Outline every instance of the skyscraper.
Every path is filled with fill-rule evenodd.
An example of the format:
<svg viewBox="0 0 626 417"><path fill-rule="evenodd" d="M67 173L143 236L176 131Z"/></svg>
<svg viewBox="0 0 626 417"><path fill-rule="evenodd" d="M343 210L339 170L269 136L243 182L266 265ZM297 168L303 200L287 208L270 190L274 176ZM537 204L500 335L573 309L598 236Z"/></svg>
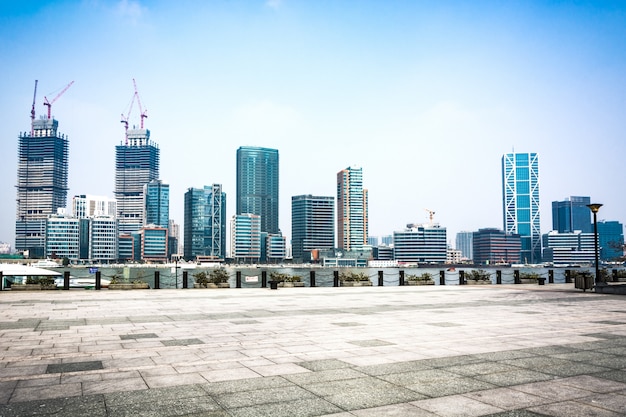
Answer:
<svg viewBox="0 0 626 417"><path fill-rule="evenodd" d="M156 225L165 228L169 228L169 185L164 183L160 180L152 180L144 186L144 225Z"/></svg>
<svg viewBox="0 0 626 417"><path fill-rule="evenodd" d="M521 245L520 262L529 263L539 263L541 259L541 242L539 200L539 162L537 153L509 153L502 156L503 215L504 230L505 234L519 234L521 239Z"/></svg>
<svg viewBox="0 0 626 417"><path fill-rule="evenodd" d="M300 196L292 196L292 256L295 262L303 262L311 260L311 252L318 249L325 250L334 248L335 237L334 220L334 197L327 196L298 195Z"/></svg>
<svg viewBox="0 0 626 417"><path fill-rule="evenodd" d="M215 259L225 259L226 255L226 193L223 193L221 184L214 184L210 186L206 186L202 189L196 188L189 188L185 194L184 199L184 255L186 259L190 260L199 256Z"/></svg>
<svg viewBox="0 0 626 417"><path fill-rule="evenodd" d="M261 219L259 215L251 214L242 214L240 215L234 215L231 220L231 257L241 263L258 263L261 257L262 251L262 232L260 231Z"/></svg>
<svg viewBox="0 0 626 417"><path fill-rule="evenodd" d="M279 159L278 150L259 147L242 146L237 150L236 201L236 214L255 214L261 217L261 232L276 234L279 233Z"/></svg>
<svg viewBox="0 0 626 417"><path fill-rule="evenodd" d="M129 234L138 231L144 224L144 186L151 181L159 178L159 149L156 143L150 140L150 131L146 129L128 129L126 143L116 146L115 196L117 200L117 215L119 222L119 230L121 234Z"/></svg>
<svg viewBox="0 0 626 417"><path fill-rule="evenodd" d="M360 250L367 244L368 230L368 197L367 190L363 188L363 183L362 168L353 167L349 167L338 172L337 177L337 247L347 251L354 250Z"/></svg>
<svg viewBox="0 0 626 417"><path fill-rule="evenodd" d="M591 219L591 210L586 206L590 204L590 197L586 196L573 196L563 201L552 201L552 218L553 230L562 233L571 233L578 230L584 233L593 233L593 227Z"/></svg>
<svg viewBox="0 0 626 417"><path fill-rule="evenodd" d="M17 251L29 251L30 257L43 257L45 253L45 246L46 220L48 216L56 214L58 208L65 208L67 199L68 165L68 150L69 142L66 136L58 132L58 120L44 117L38 120L33 120L31 132L21 133L19 137L18 154L16 231L16 243L15 247Z"/></svg>
<svg viewBox="0 0 626 417"><path fill-rule="evenodd" d="M456 249L461 251L462 257L469 260L473 259L473 232L461 231L456 234Z"/></svg>

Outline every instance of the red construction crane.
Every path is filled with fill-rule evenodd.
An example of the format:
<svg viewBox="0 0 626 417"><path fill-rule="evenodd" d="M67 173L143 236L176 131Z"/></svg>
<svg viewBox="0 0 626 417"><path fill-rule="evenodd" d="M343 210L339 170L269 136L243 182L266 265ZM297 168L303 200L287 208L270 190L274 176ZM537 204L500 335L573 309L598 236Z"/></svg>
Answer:
<svg viewBox="0 0 626 417"><path fill-rule="evenodd" d="M74 82L75 81L71 81L52 101L48 101L47 97L44 97L44 105L48 107L48 113L47 111L48 119L52 118L51 117L51 107L54 102L63 94L69 89Z"/></svg>
<svg viewBox="0 0 626 417"><path fill-rule="evenodd" d="M149 117L146 115L147 110L143 111L139 95L137 88L135 79L133 77L133 83L135 91L135 95L137 99L138 104L140 113L140 128L143 129L144 127L144 118L145 118Z"/></svg>
<svg viewBox="0 0 626 417"><path fill-rule="evenodd" d="M128 122L133 106L136 96L136 94L134 94L131 100L128 111L126 115L126 117L122 112L121 117L121 121L124 125L125 131L125 144L128 145L128 129L129 125Z"/></svg>
<svg viewBox="0 0 626 417"><path fill-rule="evenodd" d="M34 90L33 101L31 109L31 136L35 135L34 134L34 122L36 113L35 112L35 107L37 88L38 80L35 80L35 85Z"/></svg>

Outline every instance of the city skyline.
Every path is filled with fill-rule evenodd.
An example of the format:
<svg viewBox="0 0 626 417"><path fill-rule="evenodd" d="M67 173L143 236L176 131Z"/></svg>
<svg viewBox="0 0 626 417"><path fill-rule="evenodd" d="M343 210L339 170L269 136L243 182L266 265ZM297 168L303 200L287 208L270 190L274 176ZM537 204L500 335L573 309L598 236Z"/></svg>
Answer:
<svg viewBox="0 0 626 417"><path fill-rule="evenodd" d="M427 208L436 212L434 220L447 228L449 242L458 231L501 226L500 155L509 152L536 152L541 158L541 234L551 231L550 203L572 195L587 195L603 205L598 218L623 222L626 197L617 192L624 149L623 103L626 96L626 7L619 4L570 5L546 3L504 5L493 1L469 6L447 1L417 4L366 2L358 4L307 4L286 0L213 4L189 1L174 5L167 2L54 2L1 4L0 52L8 64L3 68L0 134L3 139L0 240L15 245L17 148L19 132L29 132L34 80L39 80L35 115L46 114L43 97L52 98L73 79L75 83L51 107L52 116L59 122L59 130L69 137L68 201L76 194L114 196L115 146L124 142L124 128L119 122L134 94L132 79L136 78L147 116L145 124L161 151L160 180L170 185L170 217L183 224L184 192L189 188L219 182L230 195L235 195L235 150L241 146L261 146L279 150L281 157L280 228L289 239L292 195L334 195L336 170L349 165L362 166L369 194L369 235L386 236L410 223L427 223ZM45 37L53 64L48 65L33 53L43 23L50 25ZM136 107L128 123L138 126L141 121ZM235 203L230 202L227 219L234 213Z"/></svg>

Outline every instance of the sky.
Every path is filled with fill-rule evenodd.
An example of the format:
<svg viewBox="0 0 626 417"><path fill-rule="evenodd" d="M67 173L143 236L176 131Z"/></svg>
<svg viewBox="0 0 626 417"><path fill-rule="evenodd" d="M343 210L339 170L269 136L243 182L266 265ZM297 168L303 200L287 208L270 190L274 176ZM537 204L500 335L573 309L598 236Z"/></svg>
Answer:
<svg viewBox="0 0 626 417"><path fill-rule="evenodd" d="M221 183L226 194L228 219L235 213L236 151L240 146L261 146L280 150L280 228L289 241L291 234L291 196L305 194L336 196L336 173L349 166L362 167L364 185L369 191L369 236L389 235L411 223L429 223L429 210L435 211L434 221L447 228L449 242L454 246L456 232L503 226L501 157L510 151L539 153L541 233L551 231L551 203L573 195L591 196L593 202L604 203L597 218L626 222L626 194L623 189L626 142L626 3L619 1L506 1L392 0L388 1L282 0L124 0L44 1L24 0L0 3L0 178L0 240L14 245L18 135L29 130L34 83L38 79L37 115L44 115L43 97L53 98L73 80L74 84L52 105L52 114L59 122L59 131L69 137L69 207L73 195L88 194L113 197L115 147L125 139L120 114L128 112L136 81L151 138L160 147L161 179L170 185L170 217L183 226L184 193L188 188ZM130 125L139 125L137 106L130 115Z"/></svg>

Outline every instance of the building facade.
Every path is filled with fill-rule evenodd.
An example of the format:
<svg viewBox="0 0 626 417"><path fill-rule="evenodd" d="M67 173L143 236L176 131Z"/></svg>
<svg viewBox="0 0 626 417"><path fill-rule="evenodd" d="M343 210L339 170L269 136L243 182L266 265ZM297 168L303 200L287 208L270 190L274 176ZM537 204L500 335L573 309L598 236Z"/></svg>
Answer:
<svg viewBox="0 0 626 417"><path fill-rule="evenodd" d="M166 227L162 227L155 225L149 225L142 228L139 233L141 237L141 254L140 259L149 262L167 262L168 258L168 230Z"/></svg>
<svg viewBox="0 0 626 417"><path fill-rule="evenodd" d="M286 238L280 234L264 234L265 242L264 246L263 257L265 262L274 264L282 262L286 257Z"/></svg>
<svg viewBox="0 0 626 417"><path fill-rule="evenodd" d="M160 180L152 180L144 186L144 224L149 225L153 224L160 227L169 228L169 185L164 183Z"/></svg>
<svg viewBox="0 0 626 417"><path fill-rule="evenodd" d="M308 262L312 260L311 252L315 250L325 250L334 248L335 238L334 220L335 210L334 197L324 196L300 195L292 197L292 256L295 262Z"/></svg>
<svg viewBox="0 0 626 417"><path fill-rule="evenodd" d="M46 223L48 216L56 214L58 209L66 207L68 184L68 155L69 141L66 136L58 132L58 121L54 119L44 118L37 120L33 120L31 132L24 132L19 135L18 150L17 195L16 227L15 231L16 237L15 247L16 251L28 251L29 257L38 258L45 256Z"/></svg>
<svg viewBox="0 0 626 417"><path fill-rule="evenodd" d="M487 265L488 264L512 264L520 262L520 255L522 246L521 237L516 234L511 234L495 228L483 228L473 233L472 242L473 240L473 260L475 264Z"/></svg>
<svg viewBox="0 0 626 417"><path fill-rule="evenodd" d="M119 222L119 230L121 234L129 234L139 231L146 223L144 217L145 213L144 200L144 186L151 181L159 178L159 170L160 152L156 143L150 140L150 131L146 129L131 129L127 130L128 139L126 143L116 146L115 175L115 197L117 201L117 215Z"/></svg>
<svg viewBox="0 0 626 417"><path fill-rule="evenodd" d="M521 241L521 263L541 263L541 251L539 179L539 161L537 153L509 153L502 156L503 215L504 233L509 234L519 234Z"/></svg>
<svg viewBox="0 0 626 417"><path fill-rule="evenodd" d="M57 214L49 216L46 222L45 251L45 256L48 258L59 259L66 258L73 262L80 258L80 220L74 217L62 214Z"/></svg>
<svg viewBox="0 0 626 417"><path fill-rule="evenodd" d="M367 246L368 238L368 190L363 188L363 177L362 168L356 167L349 167L338 172L337 179L337 247L345 251L360 250Z"/></svg>
<svg viewBox="0 0 626 417"><path fill-rule="evenodd" d="M212 184L201 189L197 188L189 188L184 197L184 257L189 260L200 257L218 260L224 260L226 256L226 194L222 190L221 184Z"/></svg>
<svg viewBox="0 0 626 417"><path fill-rule="evenodd" d="M543 235L544 257L544 262L550 262L557 266L577 264L592 264L595 260L595 254L594 233L585 233L579 230L561 233L555 230Z"/></svg>
<svg viewBox="0 0 626 417"><path fill-rule="evenodd" d="M231 256L237 263L260 263L262 247L261 236L261 216L253 214L242 214L240 215L234 215L231 220Z"/></svg>
<svg viewBox="0 0 626 417"><path fill-rule="evenodd" d="M99 262L103 263L116 261L119 257L119 232L117 218L113 215L93 215L88 220L88 259L94 262Z"/></svg>
<svg viewBox="0 0 626 417"><path fill-rule="evenodd" d="M461 260L473 260L473 232L465 231L461 231L456 234L456 244L455 248L461 252Z"/></svg>
<svg viewBox="0 0 626 417"><path fill-rule="evenodd" d="M420 225L408 224L405 230L394 232L394 259L400 263L445 263L447 259L447 232L445 227L442 227L437 224L424 224Z"/></svg>
<svg viewBox="0 0 626 417"><path fill-rule="evenodd" d="M261 222L261 231L274 234L279 233L279 157L278 150L260 147L242 146L237 151L236 192L236 214L254 214L260 216Z"/></svg>
<svg viewBox="0 0 626 417"><path fill-rule="evenodd" d="M115 199L104 196L82 195L75 195L72 200L72 212L74 216L80 219L88 218L94 216L116 216L117 210L117 202Z"/></svg>
<svg viewBox="0 0 626 417"><path fill-rule="evenodd" d="M591 202L589 196L572 196L562 201L556 201L552 202L552 229L560 233L570 233L578 230L584 233L593 233L592 217L591 210L587 207Z"/></svg>
<svg viewBox="0 0 626 417"><path fill-rule="evenodd" d="M616 261L624 258L624 243L623 224L617 221L598 221L597 225L598 229L598 235L600 251L599 254L600 259L606 261Z"/></svg>

